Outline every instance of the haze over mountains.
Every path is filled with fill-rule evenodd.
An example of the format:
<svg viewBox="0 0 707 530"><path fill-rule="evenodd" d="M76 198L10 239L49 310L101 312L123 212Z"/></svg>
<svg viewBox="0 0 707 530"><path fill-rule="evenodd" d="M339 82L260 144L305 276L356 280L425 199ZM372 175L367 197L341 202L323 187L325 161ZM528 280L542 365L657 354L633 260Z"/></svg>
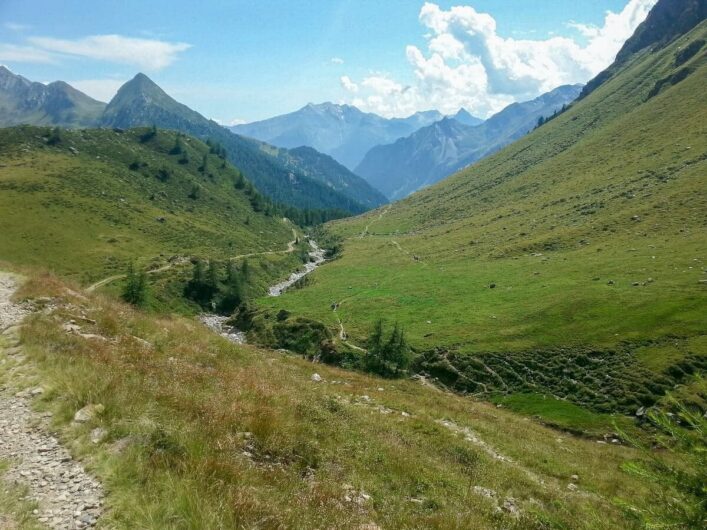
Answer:
<svg viewBox="0 0 707 530"><path fill-rule="evenodd" d="M94 100L60 80L47 85L28 80L0 66L0 125L26 124L77 127L93 126L127 128L154 125L215 141L224 146L229 157L264 194L276 202L299 208L327 210L357 213L403 197L494 151L529 131L538 117L547 115L576 97L576 87L562 87L531 102L512 105L489 120L488 125L464 109L446 118L436 111L418 112L409 117L388 119L350 106L330 103L310 104L295 112L258 122L226 128L173 99L142 72L122 86L108 104Z"/></svg>
<svg viewBox="0 0 707 530"><path fill-rule="evenodd" d="M366 113L351 105L341 105L327 102L319 104L309 104L297 111L256 122L230 127L234 132L258 139L277 146L288 148L303 146L309 146L328 154L350 169L356 167L368 150L376 145L388 143L444 118L438 111L418 112L409 117L388 119L372 113Z"/></svg>
<svg viewBox="0 0 707 530"><path fill-rule="evenodd" d="M569 104L579 95L582 85L561 86L531 101L512 104L479 125L463 114L441 120L391 144L378 146L370 150L354 171L382 192L391 200L401 199L419 189L432 184L462 168L496 151L526 134L535 127L540 117L547 117Z"/></svg>
<svg viewBox="0 0 707 530"><path fill-rule="evenodd" d="M153 125L217 142L225 148L228 158L241 169L260 191L276 202L304 209L316 209L358 213L386 202L386 198L360 178L327 156L315 151L292 155L286 150L235 134L173 99L144 74L140 73L122 86L108 105L94 100L63 82L56 82L46 86L40 83L33 83L0 66L0 126L8 126L20 123L35 125L56 125L70 127L88 127L93 126L127 128Z"/></svg>
<svg viewBox="0 0 707 530"><path fill-rule="evenodd" d="M20 124L51 125L85 127L95 125L103 112L106 104L93 99L62 81L57 81L47 85L37 82L32 82L21 76L14 74L4 66L0 65L0 125L5 126Z"/></svg>

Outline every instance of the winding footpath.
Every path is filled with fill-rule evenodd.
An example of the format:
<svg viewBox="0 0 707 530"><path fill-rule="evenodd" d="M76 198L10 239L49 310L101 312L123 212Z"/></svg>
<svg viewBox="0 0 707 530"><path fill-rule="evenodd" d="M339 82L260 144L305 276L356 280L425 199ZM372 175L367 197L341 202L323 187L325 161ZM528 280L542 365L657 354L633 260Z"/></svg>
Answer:
<svg viewBox="0 0 707 530"><path fill-rule="evenodd" d="M292 229L293 240L289 241L285 250L267 251L242 254L230 257L230 260L242 259L250 257L263 255L286 254L294 252L298 239L298 237L295 229ZM118 280L124 279L127 275L123 273L104 278L90 285L86 288L86 292L92 292L101 287ZM188 260L182 259L167 264L155 269L147 271L146 274L154 274L168 270L178 265L188 262Z"/></svg>
<svg viewBox="0 0 707 530"><path fill-rule="evenodd" d="M43 389L39 387L18 392L7 385L7 380L24 371L25 358L22 353L20 338L20 328L23 318L31 312L28 308L12 302L11 297L19 285L14 276L0 272L0 361L6 376L0 372L0 460L9 462L9 468L0 478L0 488L5 483L27 487L28 500L36 502L37 508L33 513L38 521L48 528L59 530L69 530L95 527L102 510L103 490L99 482L88 474L80 463L72 459L69 453L49 430L49 413L39 414L31 408L32 399L42 394ZM15 524L7 515L0 513L0 527L14 528Z"/></svg>

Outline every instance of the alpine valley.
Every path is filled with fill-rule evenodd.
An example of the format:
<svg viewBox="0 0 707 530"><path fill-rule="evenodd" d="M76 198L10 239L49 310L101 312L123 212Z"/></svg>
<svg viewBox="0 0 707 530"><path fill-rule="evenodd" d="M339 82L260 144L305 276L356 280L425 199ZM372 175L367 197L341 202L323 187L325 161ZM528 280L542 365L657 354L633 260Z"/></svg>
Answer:
<svg viewBox="0 0 707 530"><path fill-rule="evenodd" d="M707 0L624 0L603 3L477 2L451 7L429 2L203 2L91 3L36 1L31 8L14 1L3 7L0 65L0 529L480 529L693 530L707 525ZM204 116L230 116L269 118L228 126ZM201 112L178 102L149 77Z"/></svg>

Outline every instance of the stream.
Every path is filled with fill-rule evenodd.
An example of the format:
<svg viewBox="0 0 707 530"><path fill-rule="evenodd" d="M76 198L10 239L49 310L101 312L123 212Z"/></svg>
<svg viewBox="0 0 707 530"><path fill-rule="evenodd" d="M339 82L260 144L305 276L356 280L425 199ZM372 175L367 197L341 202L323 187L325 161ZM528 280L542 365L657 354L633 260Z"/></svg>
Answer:
<svg viewBox="0 0 707 530"><path fill-rule="evenodd" d="M312 272L326 261L325 256L326 251L318 246L314 240L309 240L309 244L311 248L309 252L310 261L304 264L304 270L294 272L285 280L269 287L268 292L268 296L275 297L282 294L299 280ZM210 329L224 337L230 341L239 344L244 344L247 342L245 333L226 323L230 317L211 313L204 313L199 316L199 320Z"/></svg>
<svg viewBox="0 0 707 530"><path fill-rule="evenodd" d="M300 279L312 272L325 261L325 250L318 247L315 241L309 239L309 244L311 248L310 252L308 253L311 261L303 265L305 270L292 273L287 280L274 285L269 288L268 295L274 297L279 296Z"/></svg>

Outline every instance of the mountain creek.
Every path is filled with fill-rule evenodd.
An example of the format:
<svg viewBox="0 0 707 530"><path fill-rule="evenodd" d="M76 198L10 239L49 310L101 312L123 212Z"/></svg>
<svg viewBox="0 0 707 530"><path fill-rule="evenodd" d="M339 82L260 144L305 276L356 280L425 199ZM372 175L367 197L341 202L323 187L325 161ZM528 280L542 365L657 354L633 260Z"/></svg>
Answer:
<svg viewBox="0 0 707 530"><path fill-rule="evenodd" d="M326 261L325 255L326 250L319 247L315 241L310 239L309 244L311 249L308 253L310 261L304 264L304 268L291 273L288 278L269 287L267 296L276 297L281 295L288 289L301 279L314 271ZM247 342L245 332L239 330L235 327L227 323L231 317L212 313L204 313L199 316L199 320L208 327L230 341L239 344L244 344Z"/></svg>

